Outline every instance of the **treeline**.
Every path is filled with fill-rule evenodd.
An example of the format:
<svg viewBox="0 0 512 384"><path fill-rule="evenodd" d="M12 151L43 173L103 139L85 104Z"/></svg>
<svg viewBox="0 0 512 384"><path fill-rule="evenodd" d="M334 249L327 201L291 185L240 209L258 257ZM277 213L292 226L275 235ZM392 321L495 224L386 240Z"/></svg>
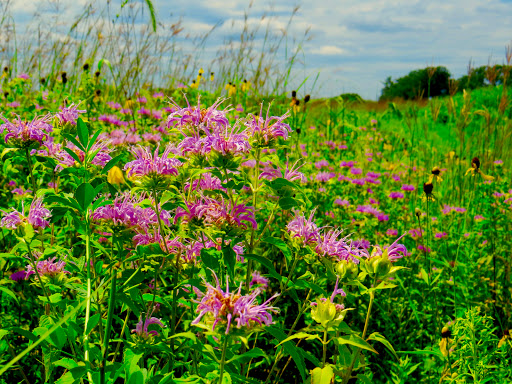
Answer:
<svg viewBox="0 0 512 384"><path fill-rule="evenodd" d="M487 86L493 86L506 83L512 68L510 65L497 65L491 66L487 65L476 68L471 68L467 74L457 79L453 79L448 69L444 66L430 67L412 71L408 74L395 80L389 77L386 80L379 100L390 100L400 98L405 100L426 98L447 95L454 95L455 93Z"/></svg>

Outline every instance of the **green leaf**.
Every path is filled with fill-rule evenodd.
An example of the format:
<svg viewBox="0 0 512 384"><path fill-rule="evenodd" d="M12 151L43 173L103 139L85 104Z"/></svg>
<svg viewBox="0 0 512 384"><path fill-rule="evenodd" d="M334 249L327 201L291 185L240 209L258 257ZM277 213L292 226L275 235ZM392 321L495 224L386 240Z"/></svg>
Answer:
<svg viewBox="0 0 512 384"><path fill-rule="evenodd" d="M332 379L334 375L333 369L332 369L331 365L327 365L322 368L318 367L311 371L311 384L330 384Z"/></svg>
<svg viewBox="0 0 512 384"><path fill-rule="evenodd" d="M258 348L253 348L248 351L240 355L235 355L231 360L230 358L229 363L236 361L238 361L243 364L249 361L254 358L261 357L267 358L268 359L267 355L262 349Z"/></svg>
<svg viewBox="0 0 512 384"><path fill-rule="evenodd" d="M370 351L378 354L378 352L369 344L363 339L360 337L354 334L346 336L341 336L337 338L338 343L343 345L344 344L349 344L357 347L363 349L368 350Z"/></svg>
<svg viewBox="0 0 512 384"><path fill-rule="evenodd" d="M96 314L90 317L88 322L87 327L85 334L88 335L89 335L92 330L97 326L100 320L100 315L101 314L97 313Z"/></svg>
<svg viewBox="0 0 512 384"><path fill-rule="evenodd" d="M294 199L290 197L283 197L279 199L278 203L281 209L285 210L289 210L297 206L298 206L298 202Z"/></svg>
<svg viewBox="0 0 512 384"><path fill-rule="evenodd" d="M88 148L89 138L89 131L87 126L83 120L81 119L83 118L78 118L77 123L77 132L80 143L82 144L84 148Z"/></svg>
<svg viewBox="0 0 512 384"><path fill-rule="evenodd" d="M299 349L291 342L290 341L283 343L283 347L286 353L290 355L294 361L298 369L304 383L306 381L307 373L304 358L299 352ZM275 338L279 341L286 339L286 334L282 330L275 326L269 326L264 329L271 334Z"/></svg>
<svg viewBox="0 0 512 384"><path fill-rule="evenodd" d="M116 156L106 163L101 172L103 174L109 173L107 172L114 167L124 155L122 154L117 156Z"/></svg>
<svg viewBox="0 0 512 384"><path fill-rule="evenodd" d="M156 32L157 27L156 16L155 10L153 4L151 0L145 0L147 6L150 14L151 23L153 31L154 32Z"/></svg>
<svg viewBox="0 0 512 384"><path fill-rule="evenodd" d="M280 345L288 341L295 339L303 339L310 340L317 339L321 341L322 343L322 339L317 335L311 334L304 332L298 332L293 335L292 335L281 341L278 345Z"/></svg>
<svg viewBox="0 0 512 384"><path fill-rule="evenodd" d="M427 273L424 268L421 268L421 275L423 279L428 286L429 283L429 277Z"/></svg>
<svg viewBox="0 0 512 384"><path fill-rule="evenodd" d="M72 135L64 133L62 133L61 136L65 138L65 139L69 141L85 153L86 151L85 147L74 137Z"/></svg>
<svg viewBox="0 0 512 384"><path fill-rule="evenodd" d="M229 246L226 246L222 248L222 252L224 257L224 262L228 269L228 274L229 272L230 276L234 276L235 274L236 254L233 249Z"/></svg>
<svg viewBox="0 0 512 384"><path fill-rule="evenodd" d="M214 248L204 248L202 249L201 250L201 260L205 266L206 267L216 271L219 269L219 262L222 256L221 252Z"/></svg>
<svg viewBox="0 0 512 384"><path fill-rule="evenodd" d="M76 188L75 197L83 212L87 209L95 197L96 195L95 190L91 184L87 183L83 183Z"/></svg>
<svg viewBox="0 0 512 384"><path fill-rule="evenodd" d="M251 254L244 254L244 258L248 258L247 259L256 261L263 265L268 271L270 275L280 281L282 280L282 276L276 271L271 261L263 257L257 255Z"/></svg>
<svg viewBox="0 0 512 384"><path fill-rule="evenodd" d="M273 245L280 249L283 253L288 261L291 261L292 257L292 253L287 245L282 239L278 238L271 237L267 237L262 240L262 241Z"/></svg>
<svg viewBox="0 0 512 384"><path fill-rule="evenodd" d="M12 291L5 287L1 286L0 285L0 290L9 296L19 305L19 301L16 295Z"/></svg>
<svg viewBox="0 0 512 384"><path fill-rule="evenodd" d="M89 141L87 148L88 152L90 150L95 143L99 135L101 134L101 130L97 130Z"/></svg>
<svg viewBox="0 0 512 384"><path fill-rule="evenodd" d="M396 352L393 347L389 342L384 336L377 332L375 332L370 335L368 339L377 341L383 344L392 354L397 360L398 361L400 361Z"/></svg>
<svg viewBox="0 0 512 384"><path fill-rule="evenodd" d="M82 164L82 161L75 152L70 149L71 148L64 147L63 149L77 162L80 164Z"/></svg>
<svg viewBox="0 0 512 384"><path fill-rule="evenodd" d="M71 369L55 382L55 384L73 384L78 382L81 378L85 376L87 370L85 366L78 366L76 367Z"/></svg>

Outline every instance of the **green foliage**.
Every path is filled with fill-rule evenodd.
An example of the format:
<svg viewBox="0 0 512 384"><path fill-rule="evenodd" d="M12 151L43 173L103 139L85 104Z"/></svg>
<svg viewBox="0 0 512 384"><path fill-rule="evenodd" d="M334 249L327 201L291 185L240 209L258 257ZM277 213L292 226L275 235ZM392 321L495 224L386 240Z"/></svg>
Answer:
<svg viewBox="0 0 512 384"><path fill-rule="evenodd" d="M418 99L439 96L448 94L450 73L445 67L440 66L436 67L428 67L424 69L414 70L408 74L393 81L390 76L385 81L380 100L392 100L396 98L400 98L406 100Z"/></svg>

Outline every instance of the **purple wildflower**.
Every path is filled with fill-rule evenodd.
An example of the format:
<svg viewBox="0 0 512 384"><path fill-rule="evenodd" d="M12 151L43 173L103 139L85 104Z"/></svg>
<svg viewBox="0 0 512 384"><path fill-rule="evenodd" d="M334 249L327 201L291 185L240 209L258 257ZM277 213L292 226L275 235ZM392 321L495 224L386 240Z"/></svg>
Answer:
<svg viewBox="0 0 512 384"><path fill-rule="evenodd" d="M401 192L392 192L389 194L389 198L394 199L402 199L404 198L404 194Z"/></svg>
<svg viewBox="0 0 512 384"><path fill-rule="evenodd" d="M407 254L407 248L402 244L398 244L398 241L404 237L405 233L397 239L390 245L382 249L378 246L375 246L374 252L372 252L371 257L386 255L389 261L393 262L401 258Z"/></svg>
<svg viewBox="0 0 512 384"><path fill-rule="evenodd" d="M159 154L159 145L155 150L154 154L151 154L149 147L143 147L139 146L134 148L130 148L130 152L134 155L136 159L128 163L124 166L124 170L127 171L127 177L129 178L133 177L140 178L145 176L166 175L170 175L177 176L178 172L177 168L182 164L179 160L172 158L168 158L173 148L171 145L168 145L160 157Z"/></svg>
<svg viewBox="0 0 512 384"><path fill-rule="evenodd" d="M249 282L249 286L251 289L254 285L258 286L257 289L264 290L268 287L269 280L263 276L257 271L253 271L252 275L252 279L250 283Z"/></svg>
<svg viewBox="0 0 512 384"><path fill-rule="evenodd" d="M289 222L286 228L290 234L292 238L297 238L302 240L303 244L308 244L313 245L317 243L320 239L320 228L314 223L313 218L315 212L315 208L311 213L308 219L305 218L304 214L297 210L294 211L295 216L293 220Z"/></svg>
<svg viewBox="0 0 512 384"><path fill-rule="evenodd" d="M19 282L25 279L27 274L28 273L24 270L20 270L22 271L18 271L11 274L10 279L14 281Z"/></svg>
<svg viewBox="0 0 512 384"><path fill-rule="evenodd" d="M64 270L66 263L64 260L60 260L56 261L58 257L53 257L47 260L41 260L36 262L36 267L39 275L43 277L52 278L56 277L61 274L69 274L69 271ZM36 274L31 264L27 266L25 279L28 279L31 275Z"/></svg>
<svg viewBox="0 0 512 384"><path fill-rule="evenodd" d="M216 287L203 280L207 289L206 293L201 292L198 288L193 287L194 291L199 298L194 301L198 303L196 311L199 315L192 321L191 325L196 325L200 323L203 318L207 323L212 324L212 332L220 324L226 327L225 334L229 333L231 325L235 322L238 329L244 327L250 328L256 325L269 325L273 323L272 314L279 312L278 308L269 305L272 300L278 296L276 293L262 304L257 304L257 298L262 291L256 290L247 295L241 295L242 283L236 292L229 292L228 278L226 281L226 292L221 288L218 278L215 273L213 273L216 283Z"/></svg>
<svg viewBox="0 0 512 384"><path fill-rule="evenodd" d="M204 197L199 200L191 203L186 202L187 210L179 206L176 211L175 224L179 218L183 217L186 224L194 219L202 220L207 225L214 225L220 228L225 225L239 227L247 229L249 223L255 230L257 227L257 223L254 217L254 208L246 206L243 204L234 204L230 201L226 202L222 196L219 200L209 197Z"/></svg>
<svg viewBox="0 0 512 384"><path fill-rule="evenodd" d="M78 104L71 103L68 107L61 107L60 109L61 111L56 114L55 117L58 118L61 123L64 124L68 123L72 125L76 125L77 123L77 119L79 118L79 114L82 114L88 112L85 110L79 110L78 108L81 103L80 101Z"/></svg>
<svg viewBox="0 0 512 384"><path fill-rule="evenodd" d="M289 134L292 130L289 125L283 122L286 118L290 116L289 111L280 117L275 116L269 117L270 105L269 104L265 119L263 119L263 102L260 108L260 113L258 117L252 114L249 115L245 125L248 129L250 133L260 145L266 145L280 137L287 141Z"/></svg>
<svg viewBox="0 0 512 384"><path fill-rule="evenodd" d="M298 160L290 167L287 161L284 174L279 168L273 168L270 162L264 164L263 162L264 168L260 175L260 179L264 179L273 180L277 178L284 178L290 181L299 180L304 184L307 180L305 176L302 172L297 172L303 165L296 166L300 162Z"/></svg>
<svg viewBox="0 0 512 384"><path fill-rule="evenodd" d="M8 213L2 211L3 217L0 222L0 226L9 229L14 230L27 223L31 225L36 229L43 229L49 226L47 219L51 217L51 212L47 209L44 206L41 198L37 198L32 201L28 217L25 216L24 206L22 203L22 211L21 213L14 209L12 212Z"/></svg>
<svg viewBox="0 0 512 384"><path fill-rule="evenodd" d="M401 188L402 190L407 191L414 191L416 189L413 185L403 184Z"/></svg>
<svg viewBox="0 0 512 384"><path fill-rule="evenodd" d="M147 318L143 320L142 314L141 315L135 329L132 330L131 333L135 333L137 336L142 338L146 340L151 337L155 337L160 334L155 330L148 330L150 325L155 324L164 329L164 325L160 319L153 317Z"/></svg>
<svg viewBox="0 0 512 384"><path fill-rule="evenodd" d="M5 142L10 142L17 147L24 148L29 146L36 142L41 144L48 138L48 134L52 132L53 128L49 122L52 117L49 113L45 116L36 116L31 122L23 121L17 115L17 122L15 119L11 122L4 117L0 115L0 117L4 122L4 124L0 125L0 132L8 131L5 137Z"/></svg>
<svg viewBox="0 0 512 384"><path fill-rule="evenodd" d="M334 204L342 206L349 206L350 204L349 200L345 199L336 198L334 202Z"/></svg>

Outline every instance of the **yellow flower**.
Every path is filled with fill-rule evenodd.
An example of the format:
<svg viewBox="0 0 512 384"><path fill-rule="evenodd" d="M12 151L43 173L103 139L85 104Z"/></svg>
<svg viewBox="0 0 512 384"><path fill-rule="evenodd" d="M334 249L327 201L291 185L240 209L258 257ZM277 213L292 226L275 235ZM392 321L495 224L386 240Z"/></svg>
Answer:
<svg viewBox="0 0 512 384"><path fill-rule="evenodd" d="M212 81L213 83L214 79L214 72L211 72L210 77L210 81Z"/></svg>
<svg viewBox="0 0 512 384"><path fill-rule="evenodd" d="M119 167L115 166L109 170L107 177L107 181L111 184L120 184L125 182L122 170Z"/></svg>

